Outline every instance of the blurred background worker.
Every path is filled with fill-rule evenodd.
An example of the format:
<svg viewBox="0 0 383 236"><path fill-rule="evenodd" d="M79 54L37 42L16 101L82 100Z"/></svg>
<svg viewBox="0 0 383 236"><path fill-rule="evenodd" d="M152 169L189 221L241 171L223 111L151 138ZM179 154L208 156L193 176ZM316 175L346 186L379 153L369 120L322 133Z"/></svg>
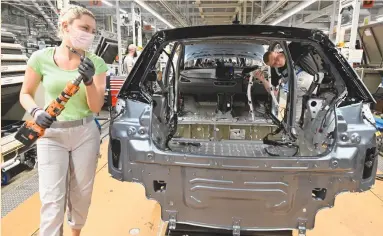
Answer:
<svg viewBox="0 0 383 236"><path fill-rule="evenodd" d="M135 58L137 57L137 48L134 44L130 44L127 49L127 53L126 57L125 57L123 62L124 68L124 70L123 70L125 74L129 74L133 67L135 62Z"/></svg>

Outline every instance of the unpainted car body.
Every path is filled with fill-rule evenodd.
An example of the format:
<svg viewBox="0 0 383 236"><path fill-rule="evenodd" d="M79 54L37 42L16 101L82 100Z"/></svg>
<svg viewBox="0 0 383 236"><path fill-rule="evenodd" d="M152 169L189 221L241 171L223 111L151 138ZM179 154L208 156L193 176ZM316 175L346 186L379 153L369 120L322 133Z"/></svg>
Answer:
<svg viewBox="0 0 383 236"><path fill-rule="evenodd" d="M170 227L174 227L178 223L232 230L258 230L313 229L315 220L315 216L319 210L333 206L336 196L343 192L359 192L369 190L374 183L377 165L376 132L369 106L375 101L358 76L328 38L319 31L295 28L247 25L226 25L183 28L161 31L155 34L145 48L119 94L118 109L120 113L110 126L109 163L109 172L116 180L141 183L145 188L147 198L157 200L161 206L162 220L170 222ZM321 58L334 78L334 88L341 92L327 102L326 97L310 97L307 102L308 106L303 128L300 132L294 120L296 111L291 105L282 123L286 134L301 146L314 147L324 139L317 128L330 119L335 120L332 126L333 144L331 148L323 147L320 152L306 151L313 155L287 156L259 156L256 151L252 157L225 153L200 152L184 151L171 151L165 144L174 135L177 124L177 112L170 110L170 117L159 117L158 107L167 106L169 99L165 96L152 95L146 91L144 81L148 76L155 60L169 42L181 42L188 39L204 39L224 37L232 39L261 39L278 42L286 49L285 41L298 41L311 46ZM290 86L287 100L288 104L296 104L295 86ZM244 143L236 143L245 147L254 148L257 143ZM290 78L290 84L296 84L294 72ZM309 105L321 103L320 110ZM292 63L288 69L292 73Z"/></svg>

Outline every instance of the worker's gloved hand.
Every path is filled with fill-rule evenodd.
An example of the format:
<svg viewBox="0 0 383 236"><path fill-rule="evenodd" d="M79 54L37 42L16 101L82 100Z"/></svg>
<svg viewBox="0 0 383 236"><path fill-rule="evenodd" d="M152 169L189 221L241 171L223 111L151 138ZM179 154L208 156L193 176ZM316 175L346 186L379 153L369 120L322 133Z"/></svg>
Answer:
<svg viewBox="0 0 383 236"><path fill-rule="evenodd" d="M55 119L52 117L45 111L41 109L37 109L34 113L33 115L34 121L35 119L36 124L43 128L49 128L51 126Z"/></svg>
<svg viewBox="0 0 383 236"><path fill-rule="evenodd" d="M89 58L85 57L81 62L79 66L79 72L81 76L82 74L84 84L87 86L91 85L93 82L93 77L95 73L95 68L93 63Z"/></svg>

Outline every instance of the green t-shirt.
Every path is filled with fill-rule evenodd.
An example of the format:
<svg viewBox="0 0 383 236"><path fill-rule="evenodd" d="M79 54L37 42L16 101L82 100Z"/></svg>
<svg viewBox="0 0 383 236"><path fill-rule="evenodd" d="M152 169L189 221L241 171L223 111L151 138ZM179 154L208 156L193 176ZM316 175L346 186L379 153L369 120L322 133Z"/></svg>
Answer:
<svg viewBox="0 0 383 236"><path fill-rule="evenodd" d="M68 82L79 76L78 69L72 70L65 70L58 67L55 62L53 57L55 51L55 47L49 47L44 49L34 52L29 59L27 64L37 73L42 76L42 82L45 92L45 107L47 107L52 101L56 99L63 90ZM66 121L82 119L92 114L92 112L89 108L87 102L85 85L81 82L79 91L74 96L70 98L61 114L57 118L58 121ZM93 63L95 67L95 75L97 75L107 71L108 68L103 59L92 53L87 52L86 55Z"/></svg>

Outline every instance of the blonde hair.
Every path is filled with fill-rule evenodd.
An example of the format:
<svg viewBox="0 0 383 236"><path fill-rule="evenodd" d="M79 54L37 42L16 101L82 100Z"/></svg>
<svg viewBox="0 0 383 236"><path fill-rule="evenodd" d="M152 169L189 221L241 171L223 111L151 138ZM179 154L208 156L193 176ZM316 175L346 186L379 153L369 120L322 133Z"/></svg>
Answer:
<svg viewBox="0 0 383 236"><path fill-rule="evenodd" d="M63 38L63 32L62 23L66 21L70 24L76 19L82 18L80 17L83 15L87 15L95 19L95 17L93 13L87 9L83 7L76 5L69 5L69 6L61 10L60 15L58 21L58 32L57 36L61 39Z"/></svg>

